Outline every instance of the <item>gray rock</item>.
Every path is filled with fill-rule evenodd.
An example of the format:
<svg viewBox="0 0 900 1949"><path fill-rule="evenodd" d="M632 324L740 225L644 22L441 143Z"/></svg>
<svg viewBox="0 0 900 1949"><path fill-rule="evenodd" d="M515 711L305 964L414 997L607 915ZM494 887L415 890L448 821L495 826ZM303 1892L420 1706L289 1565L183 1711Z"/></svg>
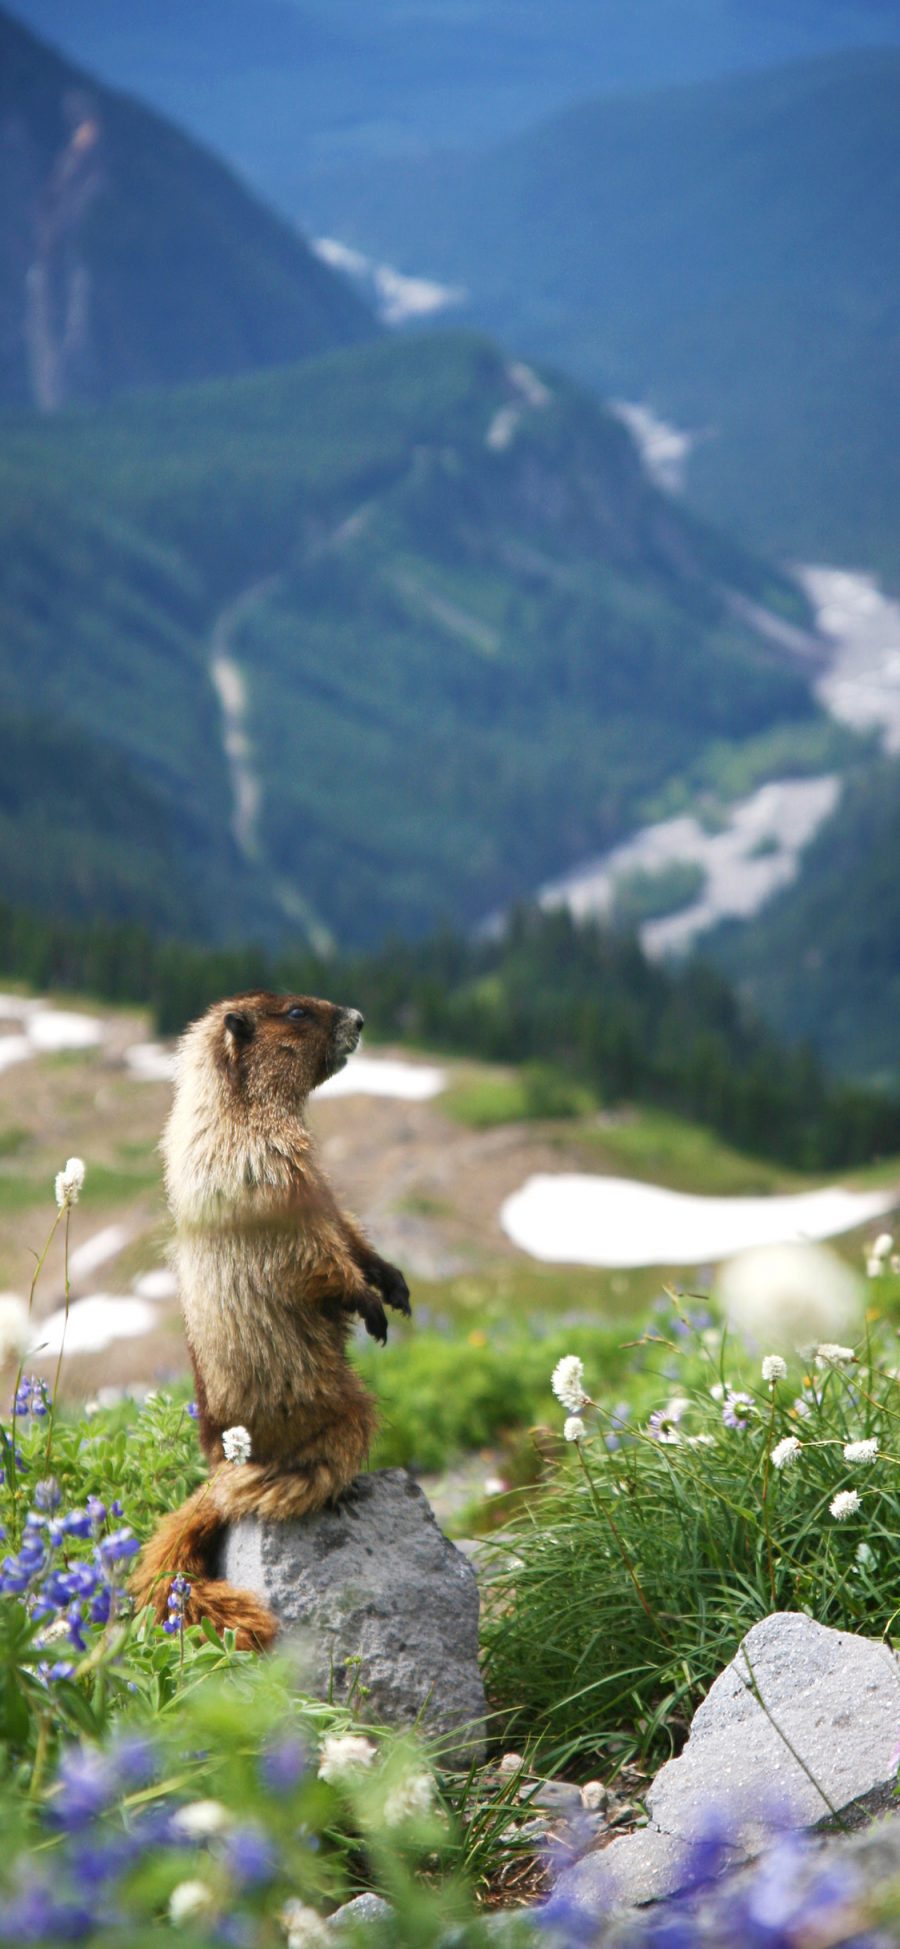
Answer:
<svg viewBox="0 0 900 1949"><path fill-rule="evenodd" d="M390 1904L381 1897L368 1891L342 1905L328 1920L327 1926L337 1937L349 1927L386 1923L390 1920L394 1912Z"/></svg>
<svg viewBox="0 0 900 1949"><path fill-rule="evenodd" d="M402 1727L420 1724L427 1733L442 1735L442 1762L463 1767L483 1756L486 1705L478 1661L478 1589L472 1566L439 1529L423 1493L405 1470L392 1469L361 1476L338 1507L289 1523L265 1523L246 1517L225 1534L218 1574L262 1597L287 1631L303 1631L308 1662L303 1681L315 1695L353 1701L359 1716Z"/></svg>
<svg viewBox="0 0 900 1949"><path fill-rule="evenodd" d="M896 1773L892 1760L900 1714L900 1662L884 1644L823 1627L800 1613L774 1613L752 1629L695 1714L685 1751L661 1769L648 1793L649 1826L587 1856L559 1879L558 1890L594 1914L662 1899L685 1887L691 1878L693 1845L708 1833L711 1817L726 1823L735 1844L723 1866L747 1860L765 1844L768 1821L785 1818L796 1828L814 1828L850 1811L858 1817L888 1803Z"/></svg>

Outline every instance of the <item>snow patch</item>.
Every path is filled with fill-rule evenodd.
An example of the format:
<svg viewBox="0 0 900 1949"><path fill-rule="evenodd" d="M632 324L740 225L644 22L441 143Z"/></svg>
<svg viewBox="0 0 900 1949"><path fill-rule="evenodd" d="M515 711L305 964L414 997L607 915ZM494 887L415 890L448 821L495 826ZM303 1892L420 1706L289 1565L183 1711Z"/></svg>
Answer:
<svg viewBox="0 0 900 1949"><path fill-rule="evenodd" d="M158 1304L178 1296L178 1283L174 1274L166 1268L159 1268L142 1275L134 1281L133 1291L138 1297Z"/></svg>
<svg viewBox="0 0 900 1949"><path fill-rule="evenodd" d="M637 447L646 472L654 483L666 492L677 493L684 489L687 462L700 436L680 428L658 416L645 402L614 400L608 402L611 412L626 425Z"/></svg>
<svg viewBox="0 0 900 1949"><path fill-rule="evenodd" d="M438 1067L422 1064L412 1064L396 1058L374 1058L358 1054L350 1060L344 1069L328 1081L315 1093L319 1096L345 1096L355 1094L365 1094L411 1101L426 1101L441 1093L447 1086L447 1073Z"/></svg>
<svg viewBox="0 0 900 1949"><path fill-rule="evenodd" d="M365 289L371 299L382 322L391 326L399 326L411 320L433 316L464 303L469 295L464 288L446 285L434 280L402 273L386 263L379 262L334 238L320 237L312 242L316 254L333 269L350 277Z"/></svg>
<svg viewBox="0 0 900 1949"><path fill-rule="evenodd" d="M124 1053L124 1062L137 1080L154 1082L158 1081L171 1082L176 1073L176 1053L158 1042L148 1042L129 1046Z"/></svg>
<svg viewBox="0 0 900 1949"><path fill-rule="evenodd" d="M72 1280L79 1280L92 1274L100 1266L118 1255L129 1241L130 1234L127 1228L120 1224L113 1224L106 1227L69 1253L69 1270Z"/></svg>
<svg viewBox="0 0 900 1949"><path fill-rule="evenodd" d="M819 566L805 566L796 571L816 611L818 629L833 648L828 669L815 686L820 701L832 716L860 731L880 730L883 749L890 754L900 753L900 602L883 595L876 576Z"/></svg>
<svg viewBox="0 0 900 1949"><path fill-rule="evenodd" d="M67 1327L65 1309L59 1308L42 1321L36 1323L36 1345L34 1351L46 1357L58 1356L64 1341L66 1355L99 1352L116 1339L140 1337L156 1325L155 1309L147 1300L134 1296L101 1294L90 1295L70 1306Z"/></svg>
<svg viewBox="0 0 900 1949"><path fill-rule="evenodd" d="M884 1215L897 1204L897 1190L855 1193L838 1186L795 1195L752 1198L695 1196L625 1179L571 1174L534 1175L501 1206L500 1222L509 1239L532 1257L547 1263L591 1265L611 1269L710 1264L753 1246L831 1238Z"/></svg>

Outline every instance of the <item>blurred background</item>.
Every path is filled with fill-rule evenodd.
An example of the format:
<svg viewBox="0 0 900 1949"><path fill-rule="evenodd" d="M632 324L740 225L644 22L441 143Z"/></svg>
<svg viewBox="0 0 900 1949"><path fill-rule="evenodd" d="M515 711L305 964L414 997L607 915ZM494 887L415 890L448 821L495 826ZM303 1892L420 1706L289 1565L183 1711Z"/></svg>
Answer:
<svg viewBox="0 0 900 1949"><path fill-rule="evenodd" d="M417 1339L401 1326L376 1375L387 1402L384 1456L426 1467L476 1451L475 1475L503 1484L517 1467L503 1430L528 1418L545 1378L511 1406L509 1346L637 1317L667 1280L694 1283L728 1250L766 1239L833 1236L857 1263L900 1186L900 260L900 0L320 0L19 0L0 11L0 978L0 1284L24 1292L65 1155L87 1161L66 1369L78 1394L177 1377L184 1364L155 1148L169 1098L172 1036L212 997L257 981L332 994L365 1009L370 1044L314 1114L332 1175L418 1290ZM62 1264L54 1246L40 1290L49 1362L61 1332ZM432 1418L459 1416L428 1448L427 1415L404 1422L412 1361ZM661 1193L734 1201L697 1213Z"/></svg>

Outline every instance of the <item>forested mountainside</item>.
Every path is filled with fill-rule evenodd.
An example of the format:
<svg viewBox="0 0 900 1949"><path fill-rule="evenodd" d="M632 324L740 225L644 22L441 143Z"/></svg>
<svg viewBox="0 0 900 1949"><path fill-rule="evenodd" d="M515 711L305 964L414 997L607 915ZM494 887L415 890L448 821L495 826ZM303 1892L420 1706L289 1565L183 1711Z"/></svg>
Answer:
<svg viewBox="0 0 900 1949"><path fill-rule="evenodd" d="M102 397L127 387L184 381L279 364L370 336L376 327L360 298L311 251L295 231L238 182L226 167L159 115L112 91L71 65L0 10L0 403L54 409L73 399Z"/></svg>
<svg viewBox="0 0 900 1949"><path fill-rule="evenodd" d="M315 939L373 942L392 932L419 933L447 917L469 925L628 828L649 793L693 762L706 743L814 718L807 663L754 632L735 594L805 620L795 586L653 489L623 426L561 377L510 366L491 344L463 334L376 342L239 382L136 395L98 410L7 424L0 467L0 515L8 541L0 565L0 695L12 729L0 834L0 882L9 896L70 914L105 911L213 939L307 929ZM134 780L133 819L110 821L99 756ZM33 734L52 705L53 742Z"/></svg>
<svg viewBox="0 0 900 1949"><path fill-rule="evenodd" d="M438 146L481 144L524 129L542 116L588 94L697 80L847 48L900 40L898 0L637 0L519 0L265 0L84 0L17 0L13 11L111 84L132 90L214 147L293 218L308 187L349 155L358 170L390 153L419 157Z"/></svg>
<svg viewBox="0 0 900 1949"><path fill-rule="evenodd" d="M414 173L399 164L346 171L309 196L305 214L321 229L407 269L468 287L472 316L522 355L552 358L611 397L643 400L694 436L686 481L693 502L778 557L866 565L900 575L895 509L900 498L900 356L896 329L900 264L893 242L900 185L900 50L886 48L658 92L588 101L491 150L424 160Z"/></svg>
<svg viewBox="0 0 900 1949"><path fill-rule="evenodd" d="M900 762L886 760L853 773L834 817L821 830L803 860L799 879L758 916L751 927L722 929L709 945L716 958L782 1035L807 1037L834 1068L881 1082L896 1080L900 1067Z"/></svg>

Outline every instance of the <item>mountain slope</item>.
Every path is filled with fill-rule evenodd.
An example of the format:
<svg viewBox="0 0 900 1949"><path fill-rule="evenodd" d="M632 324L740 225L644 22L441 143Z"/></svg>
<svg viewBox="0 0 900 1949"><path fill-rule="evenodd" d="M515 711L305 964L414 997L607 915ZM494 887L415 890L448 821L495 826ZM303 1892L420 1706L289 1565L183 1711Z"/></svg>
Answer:
<svg viewBox="0 0 900 1949"><path fill-rule="evenodd" d="M370 336L375 327L361 302L284 223L254 199L222 165L157 115L91 81L0 11L0 403L36 403L47 411L74 397L99 397L129 386L186 380L281 363Z"/></svg>
<svg viewBox="0 0 900 1949"><path fill-rule="evenodd" d="M817 55L834 49L900 40L898 0L649 0L559 0L551 10L543 0L458 0L453 6L424 0L262 0L209 0L194 7L170 0L16 0L15 12L115 85L134 91L210 144L293 217L301 194L342 159L362 173L369 162L391 154L422 155L438 145L473 146L516 132L589 92L656 87Z"/></svg>
<svg viewBox="0 0 900 1949"><path fill-rule="evenodd" d="M471 923L622 832L650 793L690 764L711 738L738 738L813 715L808 668L760 638L735 610L734 591L803 617L793 586L651 488L624 427L565 380L511 367L483 340L450 334L375 343L241 382L132 396L105 409L7 429L0 479L0 518L15 544L0 559L0 701L12 716L52 709L57 725L106 745L184 828L171 865L180 890L180 931L244 936L305 926L351 943L422 930L448 917ZM59 884L56 899L71 911L71 888Z"/></svg>
<svg viewBox="0 0 900 1949"><path fill-rule="evenodd" d="M474 317L526 354L553 358L612 396L648 399L659 413L699 435L687 476L694 501L770 551L813 559L841 559L900 572L895 513L900 497L900 356L896 329L900 267L893 241L900 184L900 52L885 49L635 98L591 101L488 153L425 164L415 173L382 168L332 187L311 211L317 226L410 269L469 287Z"/></svg>
<svg viewBox="0 0 900 1949"><path fill-rule="evenodd" d="M895 1085L900 1068L900 888L896 865L900 854L900 763L886 761L851 778L835 817L824 826L804 857L799 880L748 927L722 929L709 948L781 1034L806 1036L837 1069Z"/></svg>

